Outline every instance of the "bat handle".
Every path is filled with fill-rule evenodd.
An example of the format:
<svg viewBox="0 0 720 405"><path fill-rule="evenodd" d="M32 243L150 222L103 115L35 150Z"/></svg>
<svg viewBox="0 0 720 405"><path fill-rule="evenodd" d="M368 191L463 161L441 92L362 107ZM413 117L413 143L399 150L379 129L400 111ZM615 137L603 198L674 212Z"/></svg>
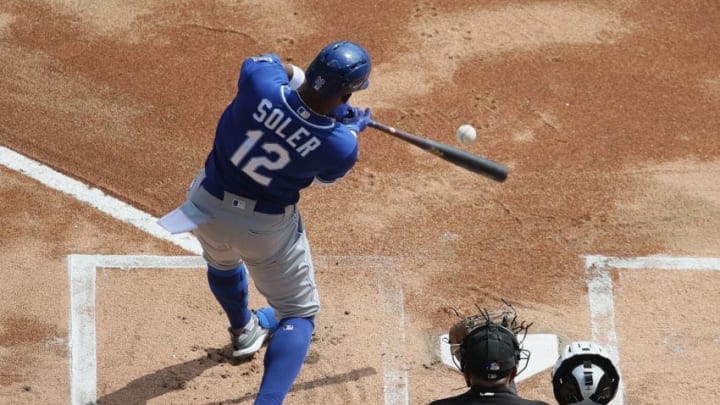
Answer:
<svg viewBox="0 0 720 405"><path fill-rule="evenodd" d="M379 122L371 119L368 123L367 125L370 127L377 129L383 130L394 134L398 131L393 127Z"/></svg>

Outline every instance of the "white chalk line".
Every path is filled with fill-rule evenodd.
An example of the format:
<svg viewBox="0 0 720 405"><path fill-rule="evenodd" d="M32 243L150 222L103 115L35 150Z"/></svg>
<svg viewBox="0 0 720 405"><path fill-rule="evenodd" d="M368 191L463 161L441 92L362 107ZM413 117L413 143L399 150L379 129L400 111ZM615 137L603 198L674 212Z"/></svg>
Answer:
<svg viewBox="0 0 720 405"><path fill-rule="evenodd" d="M631 257L627 258L598 255L586 255L585 260L585 269L588 275L586 279L591 319L592 338L608 350L609 355L620 370L620 351L615 322L613 285L610 270L638 270L642 269L655 270L710 271L720 271L720 258L698 257L684 257L661 255L657 255L642 257ZM615 399L610 403L614 405L622 405L625 400L623 379L621 378L619 389Z"/></svg>
<svg viewBox="0 0 720 405"><path fill-rule="evenodd" d="M68 256L68 269L70 288L70 335L69 340L71 405L86 405L97 401L97 360L95 282L97 268L129 270L134 268L147 269L191 269L204 268L206 263L201 256L165 256L81 255L74 254ZM396 313L399 319L399 342L395 337L384 334L381 348L385 354L383 358L383 378L385 405L409 405L408 378L407 367L402 359L403 353L397 352L405 346L405 327L404 300L402 288L395 288L393 281L388 279L388 264L378 263L376 257L371 260L378 275L378 286L381 306L392 313ZM335 261L357 263L357 257L332 256L328 258L320 256L317 261L327 263ZM363 263L367 266L367 261L361 257L359 261ZM389 286L382 283L388 281Z"/></svg>
<svg viewBox="0 0 720 405"><path fill-rule="evenodd" d="M70 285L70 306L69 337L68 341L70 365L70 383L71 405L94 403L97 397L97 375L95 319L95 265L89 265L82 260L78 260L73 256L68 256L68 270Z"/></svg>
<svg viewBox="0 0 720 405"><path fill-rule="evenodd" d="M381 300L381 305L385 311L396 314L399 318L399 328L396 335L391 332L382 334L382 350L385 355L381 357L384 373L384 404L409 405L409 379L407 367L403 359L406 354L397 352L406 347L404 301L404 296L399 274L393 271L388 271L389 266L383 266L376 271L377 282Z"/></svg>
<svg viewBox="0 0 720 405"><path fill-rule="evenodd" d="M77 380L78 387L71 386L71 404L89 404L80 397L96 397L96 365L95 304L95 267L122 268L191 268L206 266L200 257L184 256L167 257L159 256L89 256L69 255L68 260L71 294L70 356L71 382ZM157 218L106 194L102 190L88 186L41 163L26 157L6 147L0 146L0 164L29 177L52 189L57 190L89 205L109 216L131 225L159 239L173 243L191 253L201 255L202 249L196 238L189 233L173 235L157 224ZM407 381L407 369L401 364L399 370L386 370L385 387L386 405L408 404ZM379 265L387 268L387 262L380 256L328 256L317 260L329 262L340 259L346 266L350 263L357 265ZM394 293L400 300L395 308L400 318L399 332L404 333L403 291L400 285ZM397 346L392 344L388 350L396 350ZM397 379L402 379L405 384L397 384ZM97 259L101 265L91 265ZM387 402L388 396L393 401ZM390 296L391 301L397 301Z"/></svg>
<svg viewBox="0 0 720 405"><path fill-rule="evenodd" d="M70 286L70 329L69 344L71 405L84 405L94 403L97 399L97 374L95 289L96 268L113 268L127 270L134 268L164 268L180 269L203 268L206 264L201 256L149 256L91 255L68 255L68 270Z"/></svg>
<svg viewBox="0 0 720 405"><path fill-rule="evenodd" d="M671 270L699 270L720 271L720 258L702 257L688 257L657 255L642 257L633 257L627 258L596 255L585 256L585 265L586 269L591 267L623 269L627 270L636 269Z"/></svg>
<svg viewBox="0 0 720 405"><path fill-rule="evenodd" d="M123 222L130 224L155 237L173 243L189 252L200 255L203 251L196 239L190 234L171 234L157 223L157 218L142 211L126 203L109 196L99 189L90 187L83 183L58 172L47 166L26 157L5 147L0 146L0 163L10 169L21 173L45 185L50 188L64 193L95 208L104 213Z"/></svg>

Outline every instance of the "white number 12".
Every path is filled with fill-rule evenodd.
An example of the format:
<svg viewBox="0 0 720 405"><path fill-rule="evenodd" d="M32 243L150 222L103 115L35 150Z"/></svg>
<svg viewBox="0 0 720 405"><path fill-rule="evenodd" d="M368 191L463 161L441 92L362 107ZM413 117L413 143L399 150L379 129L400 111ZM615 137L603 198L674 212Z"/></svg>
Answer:
<svg viewBox="0 0 720 405"><path fill-rule="evenodd" d="M262 149L267 152L268 156L256 157L251 158L242 166L241 170L255 181L265 186L269 185L272 179L257 172L258 168L263 167L269 170L279 170L285 167L291 160L288 152L280 144L276 143L266 142L261 145ZM263 135L263 132L259 130L250 130L246 132L247 138L232 155L230 160L235 166L239 166L242 161ZM270 157L275 157L274 161Z"/></svg>

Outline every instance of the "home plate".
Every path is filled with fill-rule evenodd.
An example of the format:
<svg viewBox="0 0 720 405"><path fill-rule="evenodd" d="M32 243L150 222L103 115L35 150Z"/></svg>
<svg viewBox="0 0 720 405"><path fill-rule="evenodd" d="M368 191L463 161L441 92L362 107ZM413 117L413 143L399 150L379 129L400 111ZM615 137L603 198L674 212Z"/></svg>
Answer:
<svg viewBox="0 0 720 405"><path fill-rule="evenodd" d="M559 341L556 335L552 334L528 334L525 339L522 345L523 349L530 351L530 357L526 368L516 377L515 381L520 382L553 366L556 362L559 356ZM442 362L446 365L454 369L459 370L453 359L448 341L448 334L440 335L440 350ZM525 365L521 362L520 369Z"/></svg>

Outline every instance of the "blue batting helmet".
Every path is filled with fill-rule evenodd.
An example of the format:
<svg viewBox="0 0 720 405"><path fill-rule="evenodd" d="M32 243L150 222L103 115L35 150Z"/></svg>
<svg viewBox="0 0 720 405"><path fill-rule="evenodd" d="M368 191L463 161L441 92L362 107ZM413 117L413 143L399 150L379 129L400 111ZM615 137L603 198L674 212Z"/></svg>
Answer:
<svg viewBox="0 0 720 405"><path fill-rule="evenodd" d="M358 44L348 41L338 41L330 44L323 48L309 66L306 72L306 80L309 85L324 98L331 98L340 97L368 87L368 79L371 69L371 62L368 53Z"/></svg>

